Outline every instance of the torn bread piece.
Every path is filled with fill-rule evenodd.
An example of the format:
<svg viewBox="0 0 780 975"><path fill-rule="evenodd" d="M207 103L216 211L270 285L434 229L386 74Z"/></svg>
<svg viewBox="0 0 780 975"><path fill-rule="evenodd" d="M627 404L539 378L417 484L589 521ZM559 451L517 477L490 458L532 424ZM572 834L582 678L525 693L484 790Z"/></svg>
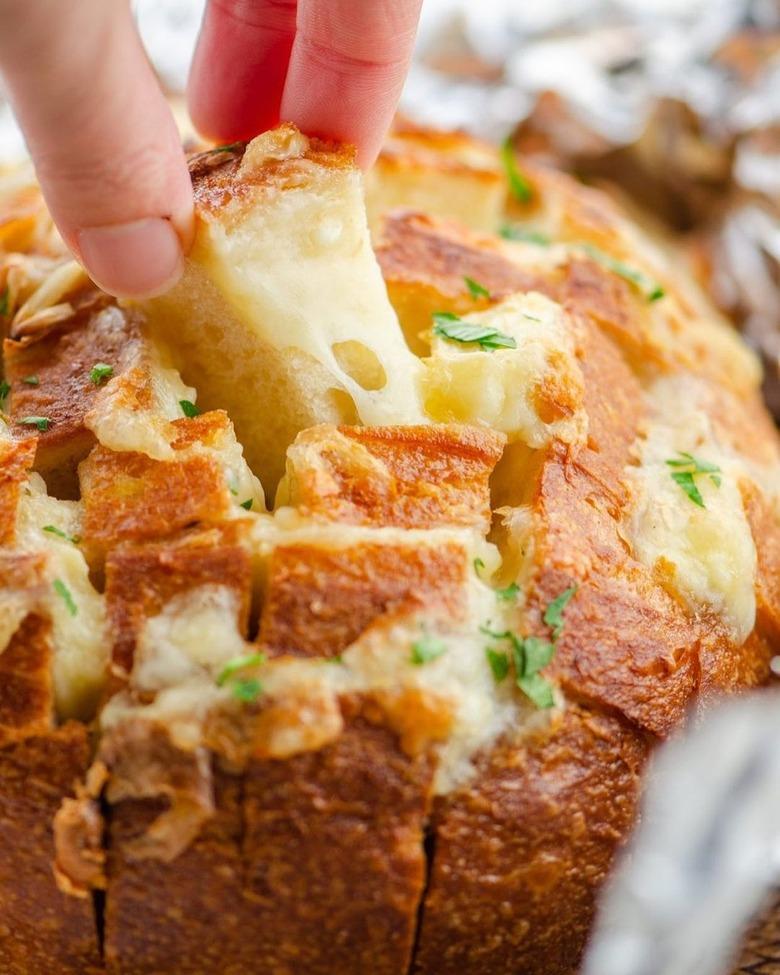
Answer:
<svg viewBox="0 0 780 975"><path fill-rule="evenodd" d="M271 488L283 474L285 450L300 430L321 422L412 423L423 419L417 388L420 365L406 345L387 296L371 247L363 208L361 178L351 151L310 140L288 124L257 138L248 145L203 154L190 161L196 198L197 234L182 280L170 293L144 304L154 333L168 340L185 380L197 386L204 407L228 409L253 471Z"/></svg>

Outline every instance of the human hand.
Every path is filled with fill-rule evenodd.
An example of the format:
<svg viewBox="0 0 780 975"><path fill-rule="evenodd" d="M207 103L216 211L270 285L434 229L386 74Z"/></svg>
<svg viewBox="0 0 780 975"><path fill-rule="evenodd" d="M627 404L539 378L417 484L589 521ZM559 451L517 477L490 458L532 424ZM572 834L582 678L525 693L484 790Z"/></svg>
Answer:
<svg viewBox="0 0 780 975"><path fill-rule="evenodd" d="M24 134L48 205L64 239L100 286L117 296L138 297L164 292L178 279L193 232L192 189L176 126L141 43L126 0L0 0L0 69ZM362 166L373 162L395 109L411 55L421 0L209 0L188 84L190 111L198 131L220 143L246 139L284 119L311 133L356 144Z"/></svg>

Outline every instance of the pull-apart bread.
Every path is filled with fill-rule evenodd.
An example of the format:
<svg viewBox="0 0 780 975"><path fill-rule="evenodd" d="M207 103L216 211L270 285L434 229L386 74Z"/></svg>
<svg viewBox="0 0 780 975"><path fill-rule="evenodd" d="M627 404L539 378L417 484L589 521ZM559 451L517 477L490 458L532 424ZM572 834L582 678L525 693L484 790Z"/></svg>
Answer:
<svg viewBox="0 0 780 975"><path fill-rule="evenodd" d="M651 243L602 196L554 172L532 169L464 138L398 129L367 185L371 231L353 153L282 127L249 143L212 149L191 159L199 225L184 277L170 293L145 303L119 303L98 291L66 254L26 173L7 173L0 186L0 306L4 343L0 445L0 971L5 975L406 975L564 975L578 968L601 882L633 823L643 766L652 747L719 696L765 683L780 645L780 459L777 436L760 402L757 362L666 251Z"/></svg>

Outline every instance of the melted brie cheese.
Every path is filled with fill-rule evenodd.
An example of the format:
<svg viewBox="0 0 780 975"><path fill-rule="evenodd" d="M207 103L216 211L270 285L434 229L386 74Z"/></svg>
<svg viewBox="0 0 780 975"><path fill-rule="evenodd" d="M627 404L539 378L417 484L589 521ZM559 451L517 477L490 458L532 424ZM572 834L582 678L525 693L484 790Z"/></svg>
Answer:
<svg viewBox="0 0 780 975"><path fill-rule="evenodd" d="M104 596L96 591L89 578L89 568L81 551L72 541L43 529L51 525L70 537L78 536L80 504L48 497L43 479L33 473L21 495L17 525L18 550L24 552L45 552L48 556L46 571L49 588L46 605L52 619L54 652L53 673L56 706L59 717L88 720L93 716L105 681L109 647Z"/></svg>
<svg viewBox="0 0 780 975"><path fill-rule="evenodd" d="M689 376L660 379L649 391L654 416L639 449L639 464L627 471L634 498L627 524L627 535L636 557L644 564L657 570L666 584L672 586L695 614L709 608L720 616L734 641L741 644L753 629L755 618L756 547L746 518L739 485L748 474L740 458L718 441L705 411L697 407L696 386ZM694 481L705 507L695 504L671 475L680 469L666 463L680 459L680 451L720 468L719 486L705 473L695 475Z"/></svg>
<svg viewBox="0 0 780 975"><path fill-rule="evenodd" d="M431 358L425 361L426 371L423 381L425 407L432 419L441 422L458 422L484 424L534 448L541 448L555 438L571 443L584 441L587 434L587 416L583 408L584 380L576 357L572 322L559 305L536 293L516 294L488 310L467 315L461 320L469 324L493 328L516 342L516 348L481 349L476 343L467 344L439 336L433 338Z"/></svg>

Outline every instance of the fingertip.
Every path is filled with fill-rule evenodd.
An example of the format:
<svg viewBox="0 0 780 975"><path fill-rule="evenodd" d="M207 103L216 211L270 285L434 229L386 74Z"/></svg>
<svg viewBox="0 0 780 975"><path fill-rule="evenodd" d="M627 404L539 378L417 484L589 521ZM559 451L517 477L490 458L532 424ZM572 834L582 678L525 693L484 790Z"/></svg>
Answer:
<svg viewBox="0 0 780 975"><path fill-rule="evenodd" d="M81 229L76 236L76 248L79 256L91 278L105 291L120 298L150 298L166 292L180 279L184 265L182 240L171 222L165 218L153 217L121 224Z"/></svg>

